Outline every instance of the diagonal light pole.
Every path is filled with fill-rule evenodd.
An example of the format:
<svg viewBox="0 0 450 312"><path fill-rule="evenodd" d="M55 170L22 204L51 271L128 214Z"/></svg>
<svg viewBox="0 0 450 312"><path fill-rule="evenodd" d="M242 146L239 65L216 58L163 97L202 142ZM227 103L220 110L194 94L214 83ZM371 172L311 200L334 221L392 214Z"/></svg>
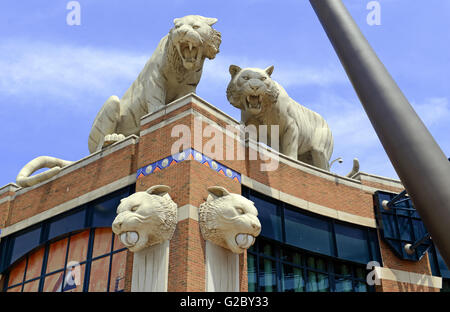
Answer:
<svg viewBox="0 0 450 312"><path fill-rule="evenodd" d="M411 198L414 205L446 263L450 267L450 164L446 157L374 51L347 10L341 0L310 0L310 1L350 80L391 162Z"/></svg>

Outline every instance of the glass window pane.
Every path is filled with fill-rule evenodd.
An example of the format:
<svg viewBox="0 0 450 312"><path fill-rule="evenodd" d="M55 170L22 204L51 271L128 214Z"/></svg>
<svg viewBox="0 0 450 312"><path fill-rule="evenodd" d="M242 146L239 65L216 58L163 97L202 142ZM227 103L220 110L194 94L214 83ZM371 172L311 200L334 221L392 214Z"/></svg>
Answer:
<svg viewBox="0 0 450 312"><path fill-rule="evenodd" d="M38 246L40 241L41 227L39 227L22 234L18 236L13 239L13 247L11 259L11 264L16 260L24 255L34 248Z"/></svg>
<svg viewBox="0 0 450 312"><path fill-rule="evenodd" d="M357 267L355 270L355 278L359 279L366 280L367 274L366 270L365 268Z"/></svg>
<svg viewBox="0 0 450 312"><path fill-rule="evenodd" d="M337 223L335 225L336 240L338 252L338 257L344 259L355 261L363 263L367 263L370 261L369 248L368 242L364 231L366 230Z"/></svg>
<svg viewBox="0 0 450 312"><path fill-rule="evenodd" d="M328 271L327 267L327 263L325 259L319 257L313 256L308 256L306 260L306 265L310 268L312 269L321 271L326 272Z"/></svg>
<svg viewBox="0 0 450 312"><path fill-rule="evenodd" d="M67 270L64 279L64 271L49 275L45 277L43 292L62 292L64 288L64 292L81 292L83 288L83 284L85 268L85 265L80 265L82 266L74 267L74 270Z"/></svg>
<svg viewBox="0 0 450 312"><path fill-rule="evenodd" d="M85 264L77 266L68 269L66 272L66 276L63 291L66 292L83 292L83 288L85 271Z"/></svg>
<svg viewBox="0 0 450 312"><path fill-rule="evenodd" d="M108 279L110 260L110 255L99 259L92 262L90 274L89 287L89 292L106 292L108 287Z"/></svg>
<svg viewBox="0 0 450 312"><path fill-rule="evenodd" d="M22 260L13 267L9 274L9 279L8 286L12 286L23 282L26 264L26 259Z"/></svg>
<svg viewBox="0 0 450 312"><path fill-rule="evenodd" d="M26 280L29 280L40 276L42 271L43 261L45 251L45 247L43 247L38 250L34 252L28 256L28 262L26 274Z"/></svg>
<svg viewBox="0 0 450 312"><path fill-rule="evenodd" d="M260 221L261 225L261 235L270 238L280 241L282 240L282 236L281 217L280 208L278 208L276 204L255 196L251 195L250 194L249 199L254 202L255 206L258 211L258 217Z"/></svg>
<svg viewBox="0 0 450 312"><path fill-rule="evenodd" d="M112 258L111 273L109 291L112 292L120 292L124 291L125 287L125 275L127 255L127 250L121 252L113 254Z"/></svg>
<svg viewBox="0 0 450 312"><path fill-rule="evenodd" d="M333 255L333 242L330 227L330 223L324 220L302 214L299 212L285 209L285 219L286 243L305 249L328 255Z"/></svg>
<svg viewBox="0 0 450 312"><path fill-rule="evenodd" d="M43 290L45 292L60 292L62 291L63 271L61 271L61 272L46 276L45 278Z"/></svg>
<svg viewBox="0 0 450 312"><path fill-rule="evenodd" d="M249 292L253 292L257 291L256 286L257 288L257 275L256 262L256 258L253 254L247 253L247 261L248 281L248 290Z"/></svg>
<svg viewBox="0 0 450 312"><path fill-rule="evenodd" d="M111 252L111 248L112 232L111 228L99 228L95 229L94 243L93 252L93 258L106 254Z"/></svg>
<svg viewBox="0 0 450 312"><path fill-rule="evenodd" d="M22 290L22 285L19 286L18 286L11 288L7 289L7 292L21 292Z"/></svg>
<svg viewBox="0 0 450 312"><path fill-rule="evenodd" d="M261 253L265 255L266 256L275 257L275 246L271 243L267 241L263 240L260 240L259 251Z"/></svg>
<svg viewBox="0 0 450 312"><path fill-rule="evenodd" d="M89 237L90 231L86 230L82 232L77 234L70 237L69 250L69 254L67 262L68 263L72 261L75 261L80 263L85 261L87 256L87 252L89 241Z"/></svg>
<svg viewBox="0 0 450 312"><path fill-rule="evenodd" d="M353 288L352 287L352 280L350 279L346 279L342 277L338 277L335 279L336 291L337 292L352 292Z"/></svg>
<svg viewBox="0 0 450 312"><path fill-rule="evenodd" d="M335 275L336 274L341 275L345 277L351 277L352 275L351 269L352 271L352 269L350 265L341 263L335 263L334 268Z"/></svg>
<svg viewBox="0 0 450 312"><path fill-rule="evenodd" d="M94 205L93 206L93 223L92 227L106 227L111 226L116 216L116 211L121 199L127 196L127 195L123 196L118 196L110 198Z"/></svg>
<svg viewBox="0 0 450 312"><path fill-rule="evenodd" d="M47 268L46 272L49 273L62 269L64 269L65 265L65 261L67 249L67 245L68 239L67 238L60 240L53 243L50 246L48 254Z"/></svg>
<svg viewBox="0 0 450 312"><path fill-rule="evenodd" d="M280 252L282 261L286 261L292 263L296 265L302 265L302 255L299 253L286 248L282 248Z"/></svg>
<svg viewBox="0 0 450 312"><path fill-rule="evenodd" d="M121 241L119 237L119 236L114 234L114 247L113 249L114 251L126 248L124 244Z"/></svg>
<svg viewBox="0 0 450 312"><path fill-rule="evenodd" d="M368 287L366 283L364 282L357 281L356 280L355 285L354 291L357 292L368 292Z"/></svg>
<svg viewBox="0 0 450 312"><path fill-rule="evenodd" d="M260 256L260 260L259 279L260 291L265 292L273 292L277 291L277 284L276 265L274 261L261 257Z"/></svg>
<svg viewBox="0 0 450 312"><path fill-rule="evenodd" d="M61 235L74 231L82 229L85 227L85 218L86 212L85 208L71 214L55 220L50 224L49 236L49 240Z"/></svg>
<svg viewBox="0 0 450 312"><path fill-rule="evenodd" d="M307 291L310 292L328 292L329 290L329 284L328 275L311 271L308 271L307 276L308 276Z"/></svg>
<svg viewBox="0 0 450 312"><path fill-rule="evenodd" d="M303 270L299 268L294 267L287 265L283 265L282 268L282 291L287 292L304 292L305 290L305 282L303 276Z"/></svg>
<svg viewBox="0 0 450 312"><path fill-rule="evenodd" d="M38 292L39 286L39 284L40 280L39 279L25 284L24 283L24 287L23 292Z"/></svg>
<svg viewBox="0 0 450 312"><path fill-rule="evenodd" d="M380 249L377 231L375 230L370 229L369 231L368 229L369 242L372 258L374 258L370 260L374 260L380 263L382 262L381 260Z"/></svg>

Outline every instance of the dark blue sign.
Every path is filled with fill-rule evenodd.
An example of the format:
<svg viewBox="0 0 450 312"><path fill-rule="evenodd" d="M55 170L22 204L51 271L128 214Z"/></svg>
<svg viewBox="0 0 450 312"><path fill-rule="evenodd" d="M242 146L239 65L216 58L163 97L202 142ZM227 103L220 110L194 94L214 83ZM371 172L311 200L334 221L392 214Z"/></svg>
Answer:
<svg viewBox="0 0 450 312"><path fill-rule="evenodd" d="M380 191L375 192L375 211L380 229L381 238L385 241L398 257L405 260L416 261L420 260L425 254L432 244L431 239L427 239L428 232L423 223L421 218L415 209L409 197L405 194L398 195L398 194ZM413 250L408 250L408 246L414 246Z"/></svg>

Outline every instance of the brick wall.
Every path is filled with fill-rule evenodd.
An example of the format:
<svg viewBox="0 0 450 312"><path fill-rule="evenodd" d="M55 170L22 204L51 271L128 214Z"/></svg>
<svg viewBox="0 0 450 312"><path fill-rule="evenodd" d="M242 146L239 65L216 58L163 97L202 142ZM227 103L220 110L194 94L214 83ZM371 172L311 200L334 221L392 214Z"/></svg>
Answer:
<svg viewBox="0 0 450 312"><path fill-rule="evenodd" d="M220 129L230 124L237 125L232 120L195 98L167 113L144 119L138 144L130 144L73 171L27 191L0 193L0 199L11 195L11 200L0 202L0 227L11 225L125 177L134 174L140 168L171 155L172 144L180 138L171 136L174 125L185 125L194 134L196 125L200 125L202 131L212 122ZM352 180L337 176L287 158L282 157L277 170L266 172L259 170L263 160L248 160L251 147L246 149L245 160L237 160L237 141L219 132L225 146L219 157L215 152L202 149L211 139L207 137L200 138L201 146L196 146L192 135L190 139L190 146L245 176L272 188L315 204L362 217L374 219L373 191L363 185L386 190L400 191L388 183ZM136 191L144 191L152 185L163 184L171 187L170 195L179 208L187 204L197 207L205 201L208 195L207 187L219 185L234 193L241 194L241 184L193 160L185 160L162 170L140 178L136 182ZM170 244L168 291L205 291L205 242L201 235L198 221L189 217L179 222ZM380 241L382 259L385 267L425 274L431 274L427 256L418 262L400 261L384 243ZM248 291L246 252L239 257L240 279L240 291ZM401 283L394 284L389 281L383 281L383 285L377 288L382 291L398 290L405 291L420 289L424 291L433 290L426 287L407 287ZM133 254L128 251L125 286L127 291L131 291L131 278ZM233 146L234 160L226 159L227 151ZM193 114L201 115L207 118L198 124ZM172 120L181 116L180 114L188 114L173 122Z"/></svg>

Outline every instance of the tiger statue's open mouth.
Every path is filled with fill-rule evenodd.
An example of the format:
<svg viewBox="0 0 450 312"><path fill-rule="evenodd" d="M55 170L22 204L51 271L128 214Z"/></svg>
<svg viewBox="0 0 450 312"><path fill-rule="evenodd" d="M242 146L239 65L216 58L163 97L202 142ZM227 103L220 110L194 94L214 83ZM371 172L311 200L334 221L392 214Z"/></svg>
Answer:
<svg viewBox="0 0 450 312"><path fill-rule="evenodd" d="M259 95L247 95L245 99L245 109L253 114L256 114L260 112L262 107L263 97L261 94Z"/></svg>
<svg viewBox="0 0 450 312"><path fill-rule="evenodd" d="M201 61L203 56L203 51L201 43L197 45L193 43L190 41L183 41L175 43L175 46L179 55L182 59L183 65L187 70L192 69L196 65L200 64Z"/></svg>

